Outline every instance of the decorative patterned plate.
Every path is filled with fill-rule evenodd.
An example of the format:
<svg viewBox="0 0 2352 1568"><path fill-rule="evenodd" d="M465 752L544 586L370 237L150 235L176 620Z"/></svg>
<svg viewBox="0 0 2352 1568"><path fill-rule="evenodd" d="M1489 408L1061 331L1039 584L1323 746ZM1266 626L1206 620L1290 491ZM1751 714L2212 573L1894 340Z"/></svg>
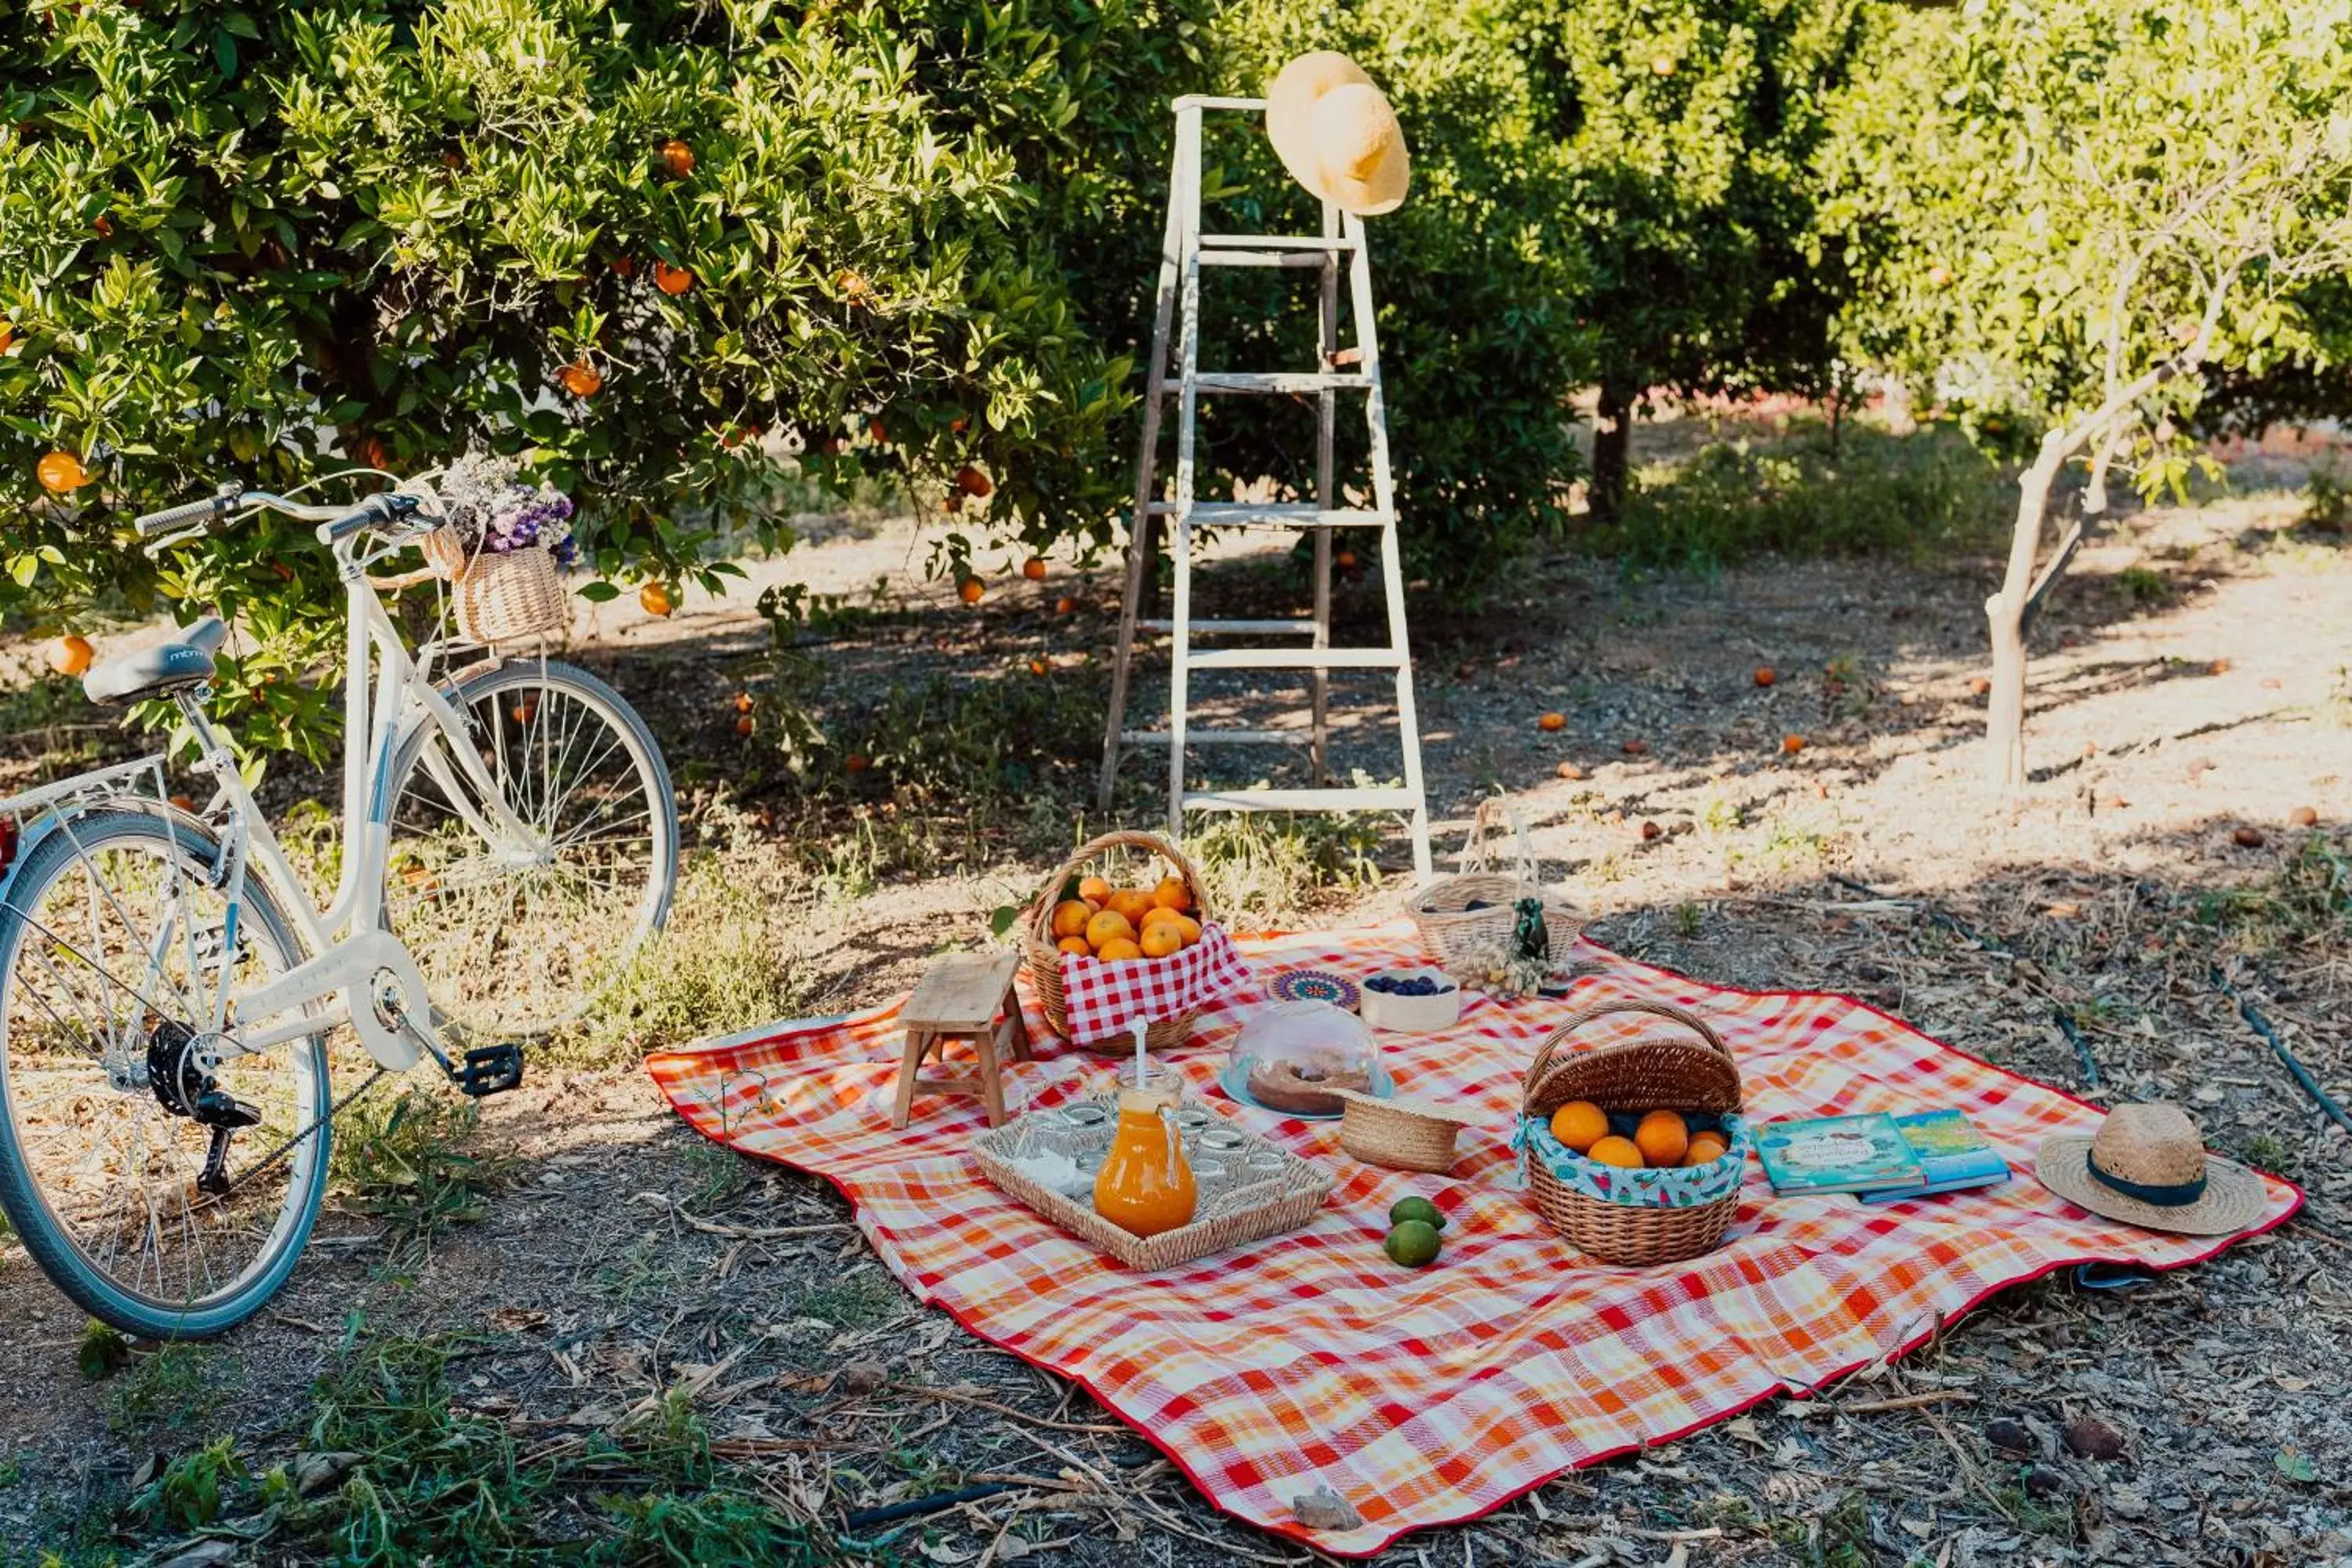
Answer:
<svg viewBox="0 0 2352 1568"><path fill-rule="evenodd" d="M1323 970L1296 969L1283 972L1275 977L1268 990L1276 1001L1318 1001L1349 1011L1358 1010L1361 997L1357 984L1345 976Z"/></svg>

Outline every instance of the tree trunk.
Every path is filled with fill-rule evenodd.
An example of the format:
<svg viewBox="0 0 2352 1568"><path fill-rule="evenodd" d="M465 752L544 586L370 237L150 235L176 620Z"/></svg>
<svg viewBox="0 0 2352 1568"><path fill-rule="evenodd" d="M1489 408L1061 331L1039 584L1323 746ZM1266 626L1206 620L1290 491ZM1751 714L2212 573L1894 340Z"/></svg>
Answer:
<svg viewBox="0 0 2352 1568"><path fill-rule="evenodd" d="M2023 621L2051 492L2070 447L2065 432L2053 430L2045 437L2038 458L2019 479L2020 499L2003 586L1984 603L1990 626L1992 661L1987 724L1989 778L1996 787L2009 794L2021 789L2026 783L2023 731L2026 666Z"/></svg>
<svg viewBox="0 0 2352 1568"><path fill-rule="evenodd" d="M1588 503L1592 518L1601 522L1615 522L1621 516L1628 480L1633 393L1622 382L1602 381L1595 413L1591 477Z"/></svg>
<svg viewBox="0 0 2352 1568"><path fill-rule="evenodd" d="M2126 422L2119 418L2109 428L2100 446L2091 468L2084 493L2081 510L2085 517L2104 516L2108 510L2109 499L2106 481L2112 462Z"/></svg>
<svg viewBox="0 0 2352 1568"><path fill-rule="evenodd" d="M1912 435L1917 429L1908 384L1898 375L1887 374L1881 378L1883 395L1883 415L1887 431L1891 436L1903 437Z"/></svg>

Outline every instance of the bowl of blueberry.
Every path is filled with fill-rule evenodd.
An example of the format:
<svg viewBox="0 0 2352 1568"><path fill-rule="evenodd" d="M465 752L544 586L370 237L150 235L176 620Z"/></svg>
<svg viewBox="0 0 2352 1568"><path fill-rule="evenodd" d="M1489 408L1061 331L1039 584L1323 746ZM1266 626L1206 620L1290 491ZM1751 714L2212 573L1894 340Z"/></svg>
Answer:
<svg viewBox="0 0 2352 1568"><path fill-rule="evenodd" d="M1363 981L1359 1012L1363 1020L1377 1028L1401 1032L1424 1032L1451 1026L1459 1019L1461 990L1444 972L1433 967L1417 966L1380 972Z"/></svg>

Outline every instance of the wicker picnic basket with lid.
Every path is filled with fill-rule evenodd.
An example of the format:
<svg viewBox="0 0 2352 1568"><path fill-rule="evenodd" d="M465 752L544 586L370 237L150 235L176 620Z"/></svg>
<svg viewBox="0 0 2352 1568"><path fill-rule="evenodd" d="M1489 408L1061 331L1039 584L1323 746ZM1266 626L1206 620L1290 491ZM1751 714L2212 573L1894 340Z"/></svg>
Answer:
<svg viewBox="0 0 2352 1568"><path fill-rule="evenodd" d="M505 552L484 551L469 552L453 528L442 527L426 535L419 545L434 573L447 582L457 630L466 639L487 645L539 638L562 628L569 620L569 605L556 563L548 550L533 546Z"/></svg>
<svg viewBox="0 0 2352 1568"><path fill-rule="evenodd" d="M1542 887L1526 828L1501 795L1484 798L1475 809L1456 874L1438 877L1409 894L1405 906L1427 951L1440 966L1448 969L1479 953L1507 945L1516 925L1517 901L1530 897L1541 900L1549 951L1556 960L1563 958L1581 930L1581 915ZM1517 842L1517 866L1511 874L1487 868L1486 836L1491 820L1498 815L1510 817Z"/></svg>
<svg viewBox="0 0 2352 1568"><path fill-rule="evenodd" d="M1740 1077L1728 1047L1703 1018L1670 1004L1646 1000L1591 1004L1573 1016L1545 1040L1529 1066L1522 1096L1527 1116L1547 1120L1562 1104L1583 1100L1608 1112L1665 1110L1736 1116L1742 1105ZM1576 1189L1532 1156L1528 1162L1528 1192L1535 1207L1551 1227L1582 1252L1610 1264L1634 1266L1679 1261L1703 1255L1718 1245L1738 1209L1747 1140L1741 1136L1726 1160L1738 1156L1738 1165L1722 1171L1713 1184L1726 1188L1719 1196L1683 1207L1610 1201ZM1580 1051L1572 1044L1579 1033L1599 1018L1625 1014L1647 1015L1671 1021L1694 1038L1648 1038Z"/></svg>
<svg viewBox="0 0 2352 1568"><path fill-rule="evenodd" d="M1099 837L1080 847L1046 880L1033 909L1016 929L1030 979L1055 1034L1066 1040L1070 1037L1066 993L1061 975L1060 957L1051 929L1053 907L1086 865L1114 850L1130 849L1160 857L1185 881L1200 921L1205 926L1212 917L1202 882L1195 866L1170 842L1155 836L1130 830L1118 830ZM1149 1050L1173 1050L1184 1045L1200 1013L1197 1006L1149 1024L1145 1042ZM1076 1042L1089 1048L1125 1049L1129 1041L1121 1039L1097 1043Z"/></svg>

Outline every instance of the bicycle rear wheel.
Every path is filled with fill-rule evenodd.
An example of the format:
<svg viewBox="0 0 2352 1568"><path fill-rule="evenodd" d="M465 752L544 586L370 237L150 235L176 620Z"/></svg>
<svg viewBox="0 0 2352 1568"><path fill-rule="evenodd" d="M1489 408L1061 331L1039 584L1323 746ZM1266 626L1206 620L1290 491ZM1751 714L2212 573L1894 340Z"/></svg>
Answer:
<svg viewBox="0 0 2352 1568"><path fill-rule="evenodd" d="M329 1058L323 1037L213 1063L212 1005L226 967L232 991L247 989L298 961L293 928L265 885L249 878L235 894L210 885L220 845L200 824L144 810L100 807L46 834L27 849L0 905L0 1203L35 1261L67 1295L99 1320L142 1338L200 1338L222 1332L257 1312L290 1276L319 1211L331 1160ZM200 1085L240 1101L256 1120L234 1137L226 1193L199 1186L212 1135L184 1110ZM306 1128L314 1129L279 1162L260 1162Z"/></svg>
<svg viewBox="0 0 2352 1568"><path fill-rule="evenodd" d="M572 1021L625 970L645 941L666 920L674 885L680 834L671 783L657 743L634 709L600 679L560 661L511 660L465 680L453 695L469 745L508 810L524 826L527 842L501 843L488 799L458 763L440 725L422 722L404 741L390 775L385 900L386 923L416 960L438 1014L477 1045L541 1034Z"/></svg>

